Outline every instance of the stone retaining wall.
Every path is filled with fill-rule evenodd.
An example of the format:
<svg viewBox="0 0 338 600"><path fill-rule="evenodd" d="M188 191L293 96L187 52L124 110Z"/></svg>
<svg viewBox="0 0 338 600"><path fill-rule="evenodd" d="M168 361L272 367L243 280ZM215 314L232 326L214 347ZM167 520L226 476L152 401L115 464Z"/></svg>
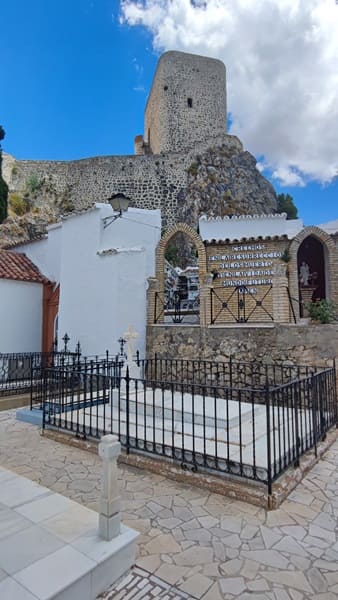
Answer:
<svg viewBox="0 0 338 600"><path fill-rule="evenodd" d="M153 357L155 353L161 358L180 358L198 360L226 361L231 357L238 361L258 361L264 363L280 363L292 365L313 365L321 367L331 366L338 355L338 324L322 325L309 324L309 325L276 324L272 326L260 327L239 326L235 327L215 327L201 328L197 326L154 325L148 326L147 337L147 357Z"/></svg>

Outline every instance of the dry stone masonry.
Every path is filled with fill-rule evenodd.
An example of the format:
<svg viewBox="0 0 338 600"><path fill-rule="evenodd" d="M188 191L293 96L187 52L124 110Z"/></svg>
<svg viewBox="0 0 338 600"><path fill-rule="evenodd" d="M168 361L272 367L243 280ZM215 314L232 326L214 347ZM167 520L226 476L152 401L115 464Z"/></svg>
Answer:
<svg viewBox="0 0 338 600"><path fill-rule="evenodd" d="M44 161L18 160L4 153L3 172L9 187L11 197L27 202L30 213L19 218L10 218L7 224L0 227L2 243L33 237L48 223L56 220L60 215L88 208L95 201L104 201L114 193L122 192L130 197L132 206L149 209L161 208L164 229L182 220L196 227L201 212L211 216L234 214L251 214L272 213L276 211L276 196L272 187L256 168L256 159L245 150L237 137L226 134L226 97L224 65L218 60L177 52L167 52L160 58L146 108L144 135L135 137L135 156L105 156L72 161Z"/></svg>
<svg viewBox="0 0 338 600"><path fill-rule="evenodd" d="M237 361L251 362L256 361L262 364L305 365L315 365L323 368L332 366L337 357L337 346L338 324L305 326L284 324L275 324L274 327L227 327L225 336L223 328L211 328L205 329L194 327L165 326L149 327L147 345L149 357L156 354L158 358L178 358L194 360L211 360L215 362L225 362L232 358Z"/></svg>
<svg viewBox="0 0 338 600"><path fill-rule="evenodd" d="M180 152L185 149L191 149L197 143L226 133L226 95L225 66L221 61L204 57L178 52L169 51L162 56L159 61L145 111L144 151L154 154L169 152ZM140 151L140 138L138 138L138 151Z"/></svg>

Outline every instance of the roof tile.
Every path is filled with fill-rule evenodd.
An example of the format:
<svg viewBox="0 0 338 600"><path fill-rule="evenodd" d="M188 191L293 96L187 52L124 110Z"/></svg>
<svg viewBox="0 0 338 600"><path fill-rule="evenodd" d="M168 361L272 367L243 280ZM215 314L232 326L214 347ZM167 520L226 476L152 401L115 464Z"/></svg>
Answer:
<svg viewBox="0 0 338 600"><path fill-rule="evenodd" d="M48 279L44 277L36 266L26 255L5 250L0 250L0 279L7 279L40 283L47 283Z"/></svg>

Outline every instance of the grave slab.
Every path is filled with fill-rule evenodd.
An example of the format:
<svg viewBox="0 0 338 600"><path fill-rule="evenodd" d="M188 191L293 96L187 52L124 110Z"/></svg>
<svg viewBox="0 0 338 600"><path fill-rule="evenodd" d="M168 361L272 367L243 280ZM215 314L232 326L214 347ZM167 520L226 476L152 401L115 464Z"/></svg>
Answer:
<svg viewBox="0 0 338 600"><path fill-rule="evenodd" d="M98 534L98 514L71 500L38 485L25 478L0 467L2 513L6 515L7 525L6 536L0 543L0 598L14 598L18 600L72 600L77 597L86 600L95 600L98 594L104 591L131 568L135 562L137 532L130 528L122 525L120 534L110 541L102 540Z"/></svg>

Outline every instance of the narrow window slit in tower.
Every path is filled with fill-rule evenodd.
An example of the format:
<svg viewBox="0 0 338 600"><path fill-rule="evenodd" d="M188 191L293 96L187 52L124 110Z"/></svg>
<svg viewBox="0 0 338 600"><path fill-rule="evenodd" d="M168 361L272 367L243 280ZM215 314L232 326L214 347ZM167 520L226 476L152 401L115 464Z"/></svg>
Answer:
<svg viewBox="0 0 338 600"><path fill-rule="evenodd" d="M193 104L192 98L187 98L187 103L189 108L192 108Z"/></svg>

